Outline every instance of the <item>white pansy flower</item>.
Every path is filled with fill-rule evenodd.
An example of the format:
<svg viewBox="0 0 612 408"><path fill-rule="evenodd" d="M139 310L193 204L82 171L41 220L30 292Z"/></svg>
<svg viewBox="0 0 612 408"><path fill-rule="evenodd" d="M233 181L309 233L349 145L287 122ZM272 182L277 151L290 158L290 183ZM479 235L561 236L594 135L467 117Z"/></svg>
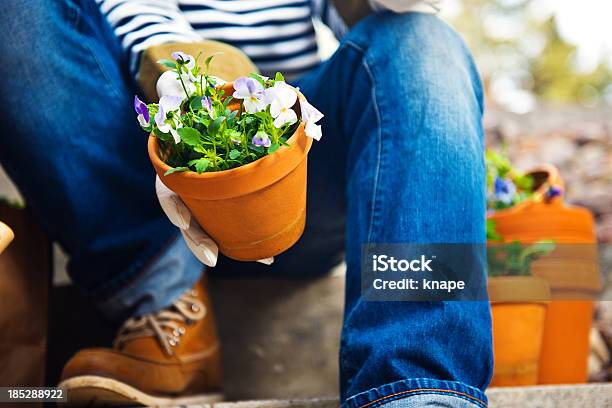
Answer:
<svg viewBox="0 0 612 408"><path fill-rule="evenodd" d="M295 123L297 120L297 114L292 108L296 103L298 95L295 89L291 87L282 81L277 81L273 87L266 89L265 94L265 101L270 104L270 112L274 119L274 125L277 129L287 124Z"/></svg>
<svg viewBox="0 0 612 408"><path fill-rule="evenodd" d="M181 141L180 136L176 130L182 127L182 124L174 116L171 120L167 118L168 113L179 111L182 101L180 96L171 95L161 96L158 106L158 111L154 117L155 122L159 130L163 133L170 133L177 144Z"/></svg>
<svg viewBox="0 0 612 408"><path fill-rule="evenodd" d="M308 102L304 96L300 96L301 119L305 124L305 132L307 136L319 141L322 135L321 125L315 124L325 116Z"/></svg>

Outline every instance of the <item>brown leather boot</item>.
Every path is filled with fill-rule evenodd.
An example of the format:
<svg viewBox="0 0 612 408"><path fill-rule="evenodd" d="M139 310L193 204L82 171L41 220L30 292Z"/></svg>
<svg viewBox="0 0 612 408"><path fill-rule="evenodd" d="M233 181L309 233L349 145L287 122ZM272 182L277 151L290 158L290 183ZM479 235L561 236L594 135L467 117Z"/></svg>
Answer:
<svg viewBox="0 0 612 408"><path fill-rule="evenodd" d="M68 361L63 370L60 386L67 390L69 404L77 406L132 406L140 404L146 406L183 405L212 402L222 400L219 346L208 294L204 285L200 282L190 291L185 293L171 306L156 313L127 320L119 331L112 349L96 348L81 350Z"/></svg>

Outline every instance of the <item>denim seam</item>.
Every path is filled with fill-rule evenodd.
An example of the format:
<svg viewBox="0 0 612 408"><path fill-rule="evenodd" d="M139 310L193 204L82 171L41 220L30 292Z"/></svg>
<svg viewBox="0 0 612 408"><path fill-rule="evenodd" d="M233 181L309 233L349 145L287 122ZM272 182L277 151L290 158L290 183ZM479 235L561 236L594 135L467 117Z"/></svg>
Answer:
<svg viewBox="0 0 612 408"><path fill-rule="evenodd" d="M488 406L481 399L459 391L453 390L448 390L433 388L420 388L418 389L409 390L387 395L389 396L382 397L368 403L359 406L359 408L375 408L387 403L405 398L408 398L414 395L426 395L430 394L446 396L451 396L465 400L472 403L476 403L484 407Z"/></svg>
<svg viewBox="0 0 612 408"><path fill-rule="evenodd" d="M412 395L429 393L443 395L450 395L467 400L483 408L487 408L486 396L482 390L467 384L455 381L439 380L427 378L413 378L384 384L379 387L371 389L354 395L346 399L342 404L342 408L374 408L391 401L403 398L407 398ZM397 390L398 386L410 389ZM385 395L386 392L391 394ZM364 400L369 401L364 403Z"/></svg>
<svg viewBox="0 0 612 408"><path fill-rule="evenodd" d="M377 126L377 153L376 164L374 172L374 180L370 222L367 238L368 243L372 241L372 237L374 232L374 226L378 224L379 214L379 206L377 206L378 201L377 199L378 195L380 171L383 163L382 158L383 153L382 136L382 119L379 108L376 93L377 87L375 78L366 57L366 51L357 44L351 41L346 41L345 44L352 47L362 54L362 64L369 78L372 85L372 101L374 110L376 114Z"/></svg>
<svg viewBox="0 0 612 408"><path fill-rule="evenodd" d="M72 10L74 13L74 19L73 26L75 30L77 30L79 25L81 16L81 12L80 8L76 6L77 5L71 3L67 3L68 8Z"/></svg>

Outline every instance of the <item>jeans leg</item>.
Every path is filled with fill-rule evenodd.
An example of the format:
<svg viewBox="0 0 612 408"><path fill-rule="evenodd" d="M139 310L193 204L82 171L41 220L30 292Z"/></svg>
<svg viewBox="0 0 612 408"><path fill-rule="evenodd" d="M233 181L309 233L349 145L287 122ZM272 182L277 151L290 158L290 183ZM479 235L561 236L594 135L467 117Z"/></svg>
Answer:
<svg viewBox="0 0 612 408"><path fill-rule="evenodd" d="M488 302L365 302L360 293L360 257L362 244L370 243L483 243L485 239L485 211L481 84L469 52L457 34L435 16L415 13L405 14L379 13L366 18L348 34L331 60L296 83L307 97L327 115L323 121L324 139L310 156L309 171L327 180L327 190L345 189L347 206L346 237L347 284L345 314L340 357L342 402L347 407L384 405L411 406L486 406L484 392L492 372L491 320Z"/></svg>
<svg viewBox="0 0 612 408"><path fill-rule="evenodd" d="M176 282L186 291L197 279L202 268L177 237L177 232L161 212L154 191L154 173L146 154L146 136L135 121L132 104L135 88L123 67L119 43L93 0L4 0L0 17L1 52L4 61L0 66L0 103L3 107L0 124L0 160L18 186L28 205L52 238L60 243L70 256L69 271L74 282L87 294L102 302L125 294L123 299L113 303L117 308L107 311L112 314L143 313L170 304L180 293ZM142 282L153 275L167 276L158 288ZM168 291L164 285L165 281L175 284Z"/></svg>

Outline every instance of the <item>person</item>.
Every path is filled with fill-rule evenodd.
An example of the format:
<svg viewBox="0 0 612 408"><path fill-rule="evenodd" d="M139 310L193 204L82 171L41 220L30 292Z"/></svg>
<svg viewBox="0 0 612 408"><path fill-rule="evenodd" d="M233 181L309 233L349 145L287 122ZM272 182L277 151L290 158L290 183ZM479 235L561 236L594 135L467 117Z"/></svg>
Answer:
<svg viewBox="0 0 612 408"><path fill-rule="evenodd" d="M435 15L436 1L356 0L329 3L324 0L189 0L86 0L30 1L6 0L0 22L3 62L0 66L2 114L0 160L51 238L60 243L70 256L69 272L73 281L108 317L124 322L112 347L80 350L65 366L62 379L73 401L91 404L108 402L156 405L220 398L219 350L206 285L200 279L202 267L161 211L155 195L153 170L146 155L146 135L139 129L132 106L134 94L156 79L153 74L138 74L149 53L169 43L196 46L204 39L224 42L246 54L264 75L281 70L323 114L323 139L314 145L309 156L307 227L301 240L269 266L219 259L218 273L235 268L292 276L323 273L344 255L347 267L345 309L340 351L341 399L343 407L487 406L485 391L492 373L491 319L488 301L378 302L364 301L360 289L360 250L364 243L483 243L485 239L485 179L482 124L483 90L472 57L458 34ZM319 60L312 18L331 26L341 41L336 53L324 63Z"/></svg>

